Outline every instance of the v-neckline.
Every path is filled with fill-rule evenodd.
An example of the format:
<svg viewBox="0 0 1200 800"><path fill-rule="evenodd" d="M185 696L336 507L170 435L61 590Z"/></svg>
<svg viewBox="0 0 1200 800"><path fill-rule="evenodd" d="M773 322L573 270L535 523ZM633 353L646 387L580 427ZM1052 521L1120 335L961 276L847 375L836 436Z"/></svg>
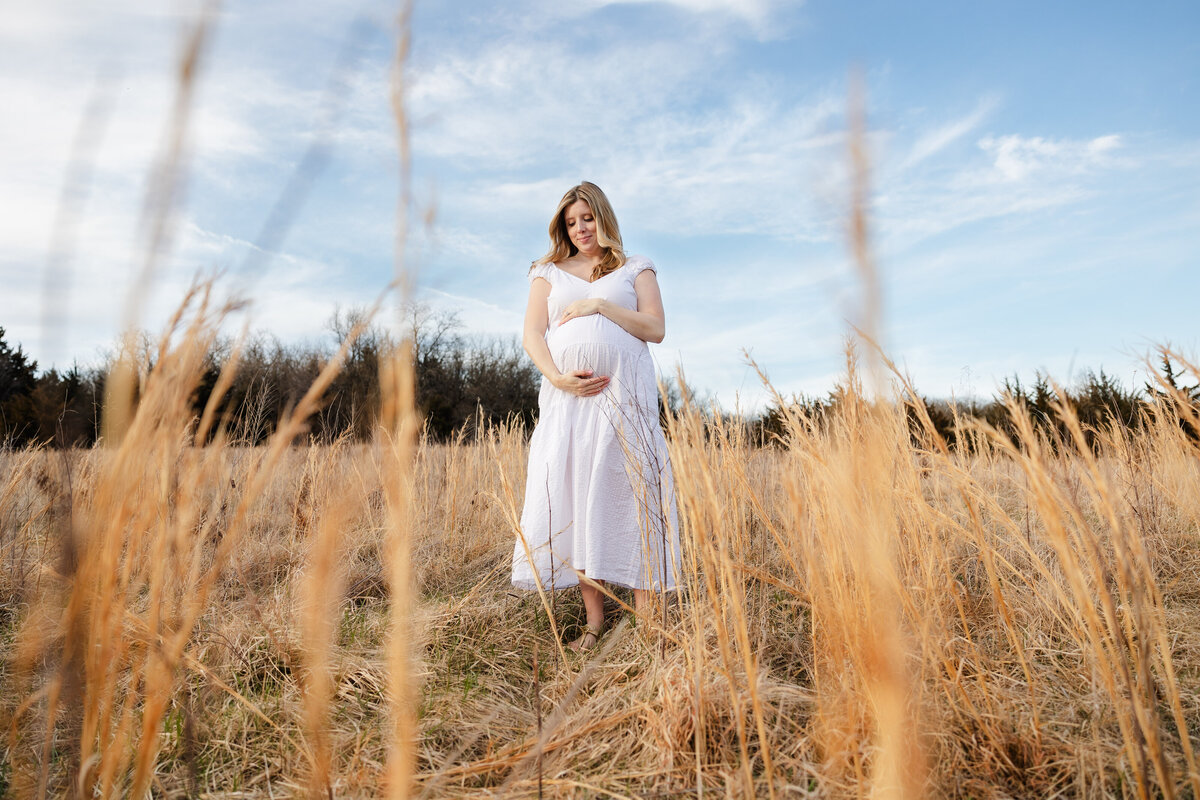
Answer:
<svg viewBox="0 0 1200 800"><path fill-rule="evenodd" d="M562 268L556 263L552 262L554 268L574 279L590 286L602 279L618 271L615 269L605 274L594 280L586 280L577 276Z"/></svg>

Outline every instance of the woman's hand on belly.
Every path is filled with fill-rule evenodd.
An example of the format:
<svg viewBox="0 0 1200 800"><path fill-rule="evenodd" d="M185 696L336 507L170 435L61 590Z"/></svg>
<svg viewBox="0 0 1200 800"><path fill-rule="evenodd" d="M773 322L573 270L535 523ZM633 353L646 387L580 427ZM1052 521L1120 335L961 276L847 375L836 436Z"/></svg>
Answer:
<svg viewBox="0 0 1200 800"><path fill-rule="evenodd" d="M559 320L560 325L572 319L579 317L589 316L601 313L602 307L605 301L599 298L585 298L572 302L567 306Z"/></svg>
<svg viewBox="0 0 1200 800"><path fill-rule="evenodd" d="M581 397L587 397L597 395L606 388L610 380L608 376L595 377L592 370L582 369L560 374L556 379L552 380L553 385L560 390Z"/></svg>

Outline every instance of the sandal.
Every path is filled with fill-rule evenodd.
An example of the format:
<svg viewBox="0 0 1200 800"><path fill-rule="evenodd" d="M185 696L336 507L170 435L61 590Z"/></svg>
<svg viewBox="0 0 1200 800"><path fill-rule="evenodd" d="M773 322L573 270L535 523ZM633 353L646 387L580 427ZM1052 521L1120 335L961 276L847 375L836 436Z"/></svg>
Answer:
<svg viewBox="0 0 1200 800"><path fill-rule="evenodd" d="M568 647L574 652L582 652L586 650L590 650L595 645L603 631L603 626L585 625L585 631L579 638L568 644ZM585 646L584 642L589 635L593 637L592 643Z"/></svg>

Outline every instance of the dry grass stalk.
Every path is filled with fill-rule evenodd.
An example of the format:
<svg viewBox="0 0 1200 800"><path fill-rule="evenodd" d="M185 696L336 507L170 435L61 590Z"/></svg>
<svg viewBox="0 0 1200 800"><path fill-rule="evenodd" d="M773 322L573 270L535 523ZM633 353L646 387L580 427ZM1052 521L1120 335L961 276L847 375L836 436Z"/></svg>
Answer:
<svg viewBox="0 0 1200 800"><path fill-rule="evenodd" d="M411 563L414 474L412 469L421 425L415 407L415 375L412 364L415 342L407 336L395 351L380 360L382 409L379 436L384 455L383 475L388 523L387 564L391 614L387 653L390 720L386 788L389 798L408 798L412 792L416 761L417 709L416 689L414 610ZM393 63L391 101L400 157L400 195L397 212L396 279L407 301L411 288L405 254L409 208L409 153L407 119L404 102L406 61L409 48L411 4L404 2L399 15L396 56Z"/></svg>
<svg viewBox="0 0 1200 800"><path fill-rule="evenodd" d="M333 797L333 777L331 773L332 745L329 732L330 705L334 691L331 675L336 622L341 615L344 579L338 557L344 550L345 535L358 509L353 484L342 483L338 475L318 462L319 451L313 448L305 472L313 477L310 484L321 487L324 495L318 515L319 519L302 581L301 635L305 648L304 695L304 721L312 765L309 793L312 798Z"/></svg>

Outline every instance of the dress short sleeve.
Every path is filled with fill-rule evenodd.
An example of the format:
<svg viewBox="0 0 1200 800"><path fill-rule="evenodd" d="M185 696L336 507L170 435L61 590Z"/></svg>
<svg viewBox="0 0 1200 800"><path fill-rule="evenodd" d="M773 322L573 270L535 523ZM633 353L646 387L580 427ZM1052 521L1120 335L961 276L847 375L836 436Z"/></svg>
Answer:
<svg viewBox="0 0 1200 800"><path fill-rule="evenodd" d="M631 279L634 278L644 270L648 269L657 274L657 269L655 265L649 258L639 255L634 255L627 259L625 267L629 271Z"/></svg>
<svg viewBox="0 0 1200 800"><path fill-rule="evenodd" d="M535 279L540 277L553 284L552 272L557 270L549 264L535 264L529 271L528 276L531 283Z"/></svg>

